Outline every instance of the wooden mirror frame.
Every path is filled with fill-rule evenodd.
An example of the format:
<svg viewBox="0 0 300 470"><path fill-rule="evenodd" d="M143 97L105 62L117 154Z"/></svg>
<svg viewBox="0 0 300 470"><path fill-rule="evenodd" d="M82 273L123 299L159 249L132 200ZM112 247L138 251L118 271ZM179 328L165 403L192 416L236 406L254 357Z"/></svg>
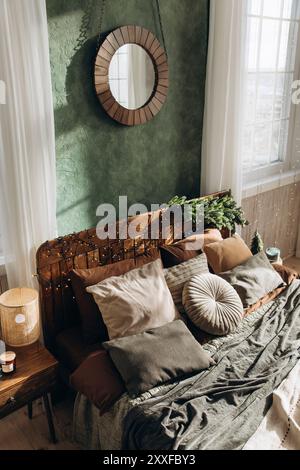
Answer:
<svg viewBox="0 0 300 470"><path fill-rule="evenodd" d="M169 73L167 56L164 49L153 33L142 27L129 25L118 28L109 34L101 46L98 52L95 63L94 80L96 93L101 104L108 115L116 121L124 125L131 126L143 124L151 120L161 109L166 99L169 85ZM149 55L153 62L155 73L155 83L153 91L149 99L145 105L135 110L130 110L123 107L118 103L112 94L109 83L109 67L113 56L117 50L125 44L135 44L141 46Z"/></svg>

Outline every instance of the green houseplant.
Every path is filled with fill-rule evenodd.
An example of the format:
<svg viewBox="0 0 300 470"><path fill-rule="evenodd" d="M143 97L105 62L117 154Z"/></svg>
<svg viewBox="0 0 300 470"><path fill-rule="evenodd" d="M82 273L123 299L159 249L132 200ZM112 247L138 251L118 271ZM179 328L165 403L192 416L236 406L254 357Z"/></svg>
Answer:
<svg viewBox="0 0 300 470"><path fill-rule="evenodd" d="M244 227L249 224L245 217L243 209L239 206L231 195L225 195L221 197L215 197L213 196L205 198L197 198L189 200L184 196L180 197L176 196L170 200L167 204L169 207L173 205L179 205L181 206L186 205L190 206L192 219L194 223L198 204L203 204L204 208L204 224L205 228L216 228L220 230L226 228L231 231L235 231L236 225Z"/></svg>

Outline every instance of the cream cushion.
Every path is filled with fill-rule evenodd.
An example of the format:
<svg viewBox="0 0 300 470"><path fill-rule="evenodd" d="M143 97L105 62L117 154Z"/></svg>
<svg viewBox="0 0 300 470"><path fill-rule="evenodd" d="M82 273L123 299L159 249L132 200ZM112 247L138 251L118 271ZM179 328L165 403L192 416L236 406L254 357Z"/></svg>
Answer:
<svg viewBox="0 0 300 470"><path fill-rule="evenodd" d="M109 337L111 339L133 335L141 333L149 329L159 327L178 318L179 315L174 303L170 292L167 286L165 279L161 260L156 261L148 264L138 269L135 269L123 275L115 277L111 277L93 286L87 288L86 291L92 294L102 314L103 320L107 328Z"/></svg>
<svg viewBox="0 0 300 470"><path fill-rule="evenodd" d="M227 282L215 275L211 274L204 274L195 276L186 283L183 290L183 303L186 313L194 324L200 329L210 334L220 336L234 332L243 317L243 305L235 289Z"/></svg>

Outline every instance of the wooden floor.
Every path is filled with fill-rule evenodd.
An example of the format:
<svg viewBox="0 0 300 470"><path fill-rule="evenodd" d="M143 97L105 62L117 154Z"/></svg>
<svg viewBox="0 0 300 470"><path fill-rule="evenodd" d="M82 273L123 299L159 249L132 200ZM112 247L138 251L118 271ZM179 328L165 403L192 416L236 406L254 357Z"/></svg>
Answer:
<svg viewBox="0 0 300 470"><path fill-rule="evenodd" d="M29 420L27 414L27 408L22 408L4 419L0 420L0 450L80 450L72 441L72 422L73 402L73 398L68 398L53 408L54 419L56 432L58 439L58 443L54 445L50 443L46 416L43 407L42 400L37 400L33 405L33 419Z"/></svg>

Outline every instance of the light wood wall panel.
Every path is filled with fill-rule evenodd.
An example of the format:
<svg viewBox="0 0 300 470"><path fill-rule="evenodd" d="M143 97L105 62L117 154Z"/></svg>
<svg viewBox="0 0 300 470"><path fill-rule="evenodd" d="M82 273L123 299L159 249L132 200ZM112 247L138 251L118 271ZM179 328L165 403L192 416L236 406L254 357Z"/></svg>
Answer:
<svg viewBox="0 0 300 470"><path fill-rule="evenodd" d="M243 229L242 236L250 247L252 238L256 229L259 231L264 241L265 247L272 246L276 246L281 249L281 253L283 258L294 256L296 252L297 241L300 222L300 181L299 183L287 185L277 189L260 194L260 195L244 199L242 205L250 225Z"/></svg>

